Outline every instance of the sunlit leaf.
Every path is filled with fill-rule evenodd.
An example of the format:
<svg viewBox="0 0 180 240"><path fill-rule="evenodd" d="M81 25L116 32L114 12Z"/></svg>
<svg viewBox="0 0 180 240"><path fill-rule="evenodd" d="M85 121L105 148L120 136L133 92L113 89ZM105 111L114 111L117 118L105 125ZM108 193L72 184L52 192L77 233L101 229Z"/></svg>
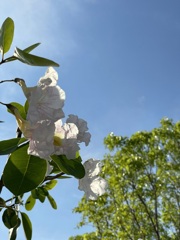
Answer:
<svg viewBox="0 0 180 240"><path fill-rule="evenodd" d="M52 207L52 208L57 209L57 205L53 197L49 194L47 197Z"/></svg>
<svg viewBox="0 0 180 240"><path fill-rule="evenodd" d="M23 50L24 52L29 53L30 52L38 46L41 44L39 43L35 43L37 44L34 44L28 47ZM7 58L6 57L5 62L8 62L13 61L19 59L17 57L13 56Z"/></svg>
<svg viewBox="0 0 180 240"><path fill-rule="evenodd" d="M27 141L27 139L23 138L15 138L11 139L0 141L0 155L5 155L9 154L13 152L17 149L20 144L22 144L22 143Z"/></svg>
<svg viewBox="0 0 180 240"><path fill-rule="evenodd" d="M20 104L16 102L12 102L9 104L17 108L20 114L23 119L26 119L26 112L24 107ZM13 114L9 108L8 107L7 111Z"/></svg>
<svg viewBox="0 0 180 240"><path fill-rule="evenodd" d="M25 209L28 211L32 210L36 202L36 199L33 198L31 194L26 201L25 205Z"/></svg>
<svg viewBox="0 0 180 240"><path fill-rule="evenodd" d="M27 101L26 101L24 106L24 110L26 114L27 114L29 106L29 102Z"/></svg>
<svg viewBox="0 0 180 240"><path fill-rule="evenodd" d="M69 175L71 175L79 179L83 178L85 174L85 170L83 165L81 164L81 160L80 158L72 159L71 160L67 159L65 155L61 155L57 156L58 155L53 155L52 158L52 160L56 163L60 170Z"/></svg>
<svg viewBox="0 0 180 240"><path fill-rule="evenodd" d="M32 238L32 225L30 220L27 214L23 212L21 212L22 223L26 239L27 240L31 240Z"/></svg>
<svg viewBox="0 0 180 240"><path fill-rule="evenodd" d="M3 174L3 181L5 186L16 196L24 193L30 191L35 188L44 180L46 173L47 169L47 165L46 161L38 157L30 155L27 154L27 151L28 145L26 145L19 148L14 152L11 154L6 165L5 166Z"/></svg>
<svg viewBox="0 0 180 240"><path fill-rule="evenodd" d="M58 64L51 60L37 56L30 54L18 48L16 48L15 51L14 56L18 58L17 59L26 64L34 66L50 66L59 67L59 64Z"/></svg>
<svg viewBox="0 0 180 240"><path fill-rule="evenodd" d="M28 53L35 49L36 47L40 45L40 43L35 43L37 44L34 44L28 47L23 50L24 52Z"/></svg>
<svg viewBox="0 0 180 240"><path fill-rule="evenodd" d="M14 32L14 23L12 19L8 17L3 23L0 30L0 51L1 51L3 55L7 52L8 52L11 46L13 40Z"/></svg>
<svg viewBox="0 0 180 240"><path fill-rule="evenodd" d="M54 179L52 180L48 182L47 181L45 185L42 186L47 190L50 190L54 188L56 186L57 182L58 181Z"/></svg>

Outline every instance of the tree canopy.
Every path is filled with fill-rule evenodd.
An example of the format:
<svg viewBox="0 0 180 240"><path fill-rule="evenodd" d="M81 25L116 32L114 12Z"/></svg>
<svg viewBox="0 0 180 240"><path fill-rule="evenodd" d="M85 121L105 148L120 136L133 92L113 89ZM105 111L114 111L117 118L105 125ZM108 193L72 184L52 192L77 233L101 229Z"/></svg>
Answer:
<svg viewBox="0 0 180 240"><path fill-rule="evenodd" d="M176 240L180 239L180 180L179 176L180 170L180 122L175 123L169 119L165 118L161 120L161 126L150 131L144 131L138 132L129 137L116 136L112 133L107 136L104 141L105 145L110 151L105 157L103 161L103 168L102 177L108 181L108 189L106 194L100 197L95 201L88 201L84 196L73 212L82 214L82 219L78 226L81 227L88 224L92 224L96 228L94 232L84 234L69 238L70 240L113 239L115 240L120 239L125 240L129 239L134 240L139 239Z"/></svg>

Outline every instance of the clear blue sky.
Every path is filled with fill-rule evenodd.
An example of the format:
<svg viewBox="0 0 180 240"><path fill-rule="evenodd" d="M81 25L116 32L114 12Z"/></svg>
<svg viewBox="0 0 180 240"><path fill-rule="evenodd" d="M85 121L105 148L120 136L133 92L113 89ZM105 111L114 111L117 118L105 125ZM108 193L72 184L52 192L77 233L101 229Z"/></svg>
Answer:
<svg viewBox="0 0 180 240"><path fill-rule="evenodd" d="M36 42L42 43L33 53L52 59L62 66L56 69L59 75L59 85L65 90L67 97L64 109L66 116L71 113L87 120L92 137L90 145L86 148L82 148L82 156L84 161L91 157L101 160L106 151L103 145L103 138L112 131L118 135L130 135L136 131L152 129L159 126L160 119L165 116L178 121L180 116L180 4L178 0L154 0L148 1L138 0L28 0L9 0L0 2L0 24L9 16L15 21L15 35L11 50L6 56L10 56L16 46L22 49ZM81 230L75 229L80 216L71 212L83 195L77 188L78 184L76 179L58 181L58 185L52 193L58 204L58 211L53 210L48 204L38 204L30 214L33 225L33 240L55 240L59 239L66 240L72 235L76 235L89 230L89 227ZM46 72L46 67L32 67L18 62L0 65L0 80L18 77L25 79L28 86L34 86L39 78ZM0 85L0 101L7 102L16 101L23 104L25 99L18 85L5 83ZM7 139L15 136L16 125L13 117L6 113L4 107L0 105L0 119L6 122L0 125L0 139ZM7 239L7 231L0 222L0 239ZM20 228L18 240L25 240ZM3 157L0 165L4 166L5 161Z"/></svg>

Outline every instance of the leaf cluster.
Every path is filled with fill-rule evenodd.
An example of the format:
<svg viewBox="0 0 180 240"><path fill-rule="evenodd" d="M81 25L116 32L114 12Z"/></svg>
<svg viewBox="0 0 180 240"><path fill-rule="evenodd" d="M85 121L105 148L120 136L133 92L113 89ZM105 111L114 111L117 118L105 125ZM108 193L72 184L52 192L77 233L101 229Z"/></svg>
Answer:
<svg viewBox="0 0 180 240"><path fill-rule="evenodd" d="M21 61L23 63L33 66L52 66L57 67L60 65L59 64L53 61L46 58L45 58L30 54L30 52L38 46L39 46L40 43L37 43L32 45L28 47L23 50L19 48L16 47L13 55L7 58L4 58L5 54L10 50L11 45L13 41L14 33L14 21L10 18L8 17L3 23L0 30L0 52L2 56L2 59L0 63L1 64L17 60Z"/></svg>

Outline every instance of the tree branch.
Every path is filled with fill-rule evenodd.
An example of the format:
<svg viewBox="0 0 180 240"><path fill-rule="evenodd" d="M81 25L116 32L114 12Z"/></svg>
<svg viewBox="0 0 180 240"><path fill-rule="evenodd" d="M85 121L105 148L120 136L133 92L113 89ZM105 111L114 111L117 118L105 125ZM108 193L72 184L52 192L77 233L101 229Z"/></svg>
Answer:
<svg viewBox="0 0 180 240"><path fill-rule="evenodd" d="M43 182L51 180L56 179L64 175L66 173L62 172L60 173L59 173L53 176L49 176L45 177L44 181Z"/></svg>

